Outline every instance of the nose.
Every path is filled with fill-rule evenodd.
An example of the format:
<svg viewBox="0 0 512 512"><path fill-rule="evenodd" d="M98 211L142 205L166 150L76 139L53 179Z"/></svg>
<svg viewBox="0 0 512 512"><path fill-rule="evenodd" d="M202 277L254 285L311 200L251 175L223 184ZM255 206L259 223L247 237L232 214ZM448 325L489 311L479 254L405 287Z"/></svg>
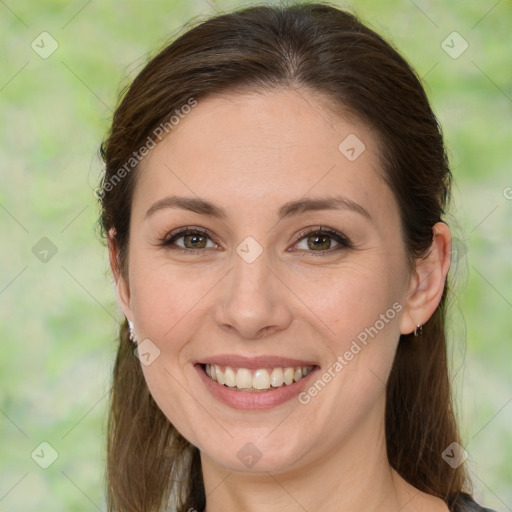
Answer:
<svg viewBox="0 0 512 512"><path fill-rule="evenodd" d="M292 316L289 302L291 293L282 281L269 266L269 259L265 251L253 262L249 263L235 253L233 259L233 266L224 280L215 314L215 320L221 328L246 340L257 339L284 330L291 324Z"/></svg>

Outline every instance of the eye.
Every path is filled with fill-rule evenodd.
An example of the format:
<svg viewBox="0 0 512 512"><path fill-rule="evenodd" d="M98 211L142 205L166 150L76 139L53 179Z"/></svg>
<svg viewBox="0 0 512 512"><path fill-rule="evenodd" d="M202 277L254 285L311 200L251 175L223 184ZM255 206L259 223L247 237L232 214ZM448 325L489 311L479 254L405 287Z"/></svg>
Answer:
<svg viewBox="0 0 512 512"><path fill-rule="evenodd" d="M193 251L198 249L213 248L217 247L216 245L211 239L207 231L202 229L186 227L172 233L163 240L162 240L161 245L173 250ZM208 246L208 241L210 241L213 245ZM183 240L181 244L175 242Z"/></svg>
<svg viewBox="0 0 512 512"><path fill-rule="evenodd" d="M308 252L323 254L337 251L343 249L352 248L352 244L347 237L335 230L328 228L320 227L301 232L297 241L292 251L301 250ZM212 240L208 232L204 229L198 228L185 227L171 233L164 239L159 244L171 250L176 250L189 252L218 247ZM332 248L333 241L337 244ZM304 247L299 247L302 242Z"/></svg>
<svg viewBox="0 0 512 512"><path fill-rule="evenodd" d="M319 255L353 247L349 239L342 234L329 228L320 227L304 232L304 231L300 233L298 242L294 245L300 249L308 252L319 253ZM332 247L332 243L333 240L338 244ZM299 247L302 242L303 247Z"/></svg>

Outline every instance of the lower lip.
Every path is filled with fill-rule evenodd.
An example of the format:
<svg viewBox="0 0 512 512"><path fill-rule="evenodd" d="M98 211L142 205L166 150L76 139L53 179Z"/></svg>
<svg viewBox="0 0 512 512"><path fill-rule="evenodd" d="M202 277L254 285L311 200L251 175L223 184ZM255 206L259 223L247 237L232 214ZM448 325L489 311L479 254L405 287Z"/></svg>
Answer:
<svg viewBox="0 0 512 512"><path fill-rule="evenodd" d="M206 373L202 365L196 363L195 367L198 372L201 379L212 395L220 401L233 408L243 410L263 410L272 408L282 404L296 397L308 384L312 375L320 368L316 366L310 373L298 381L290 385L285 384L278 388L263 392L251 392L237 391L233 388L222 385L210 378Z"/></svg>

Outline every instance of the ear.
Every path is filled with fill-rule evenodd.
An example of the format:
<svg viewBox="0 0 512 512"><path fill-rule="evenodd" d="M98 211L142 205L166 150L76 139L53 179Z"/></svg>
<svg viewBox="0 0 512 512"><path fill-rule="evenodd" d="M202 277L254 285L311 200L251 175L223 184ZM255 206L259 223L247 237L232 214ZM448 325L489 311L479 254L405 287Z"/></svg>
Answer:
<svg viewBox="0 0 512 512"><path fill-rule="evenodd" d="M441 300L447 276L451 262L451 234L448 226L442 222L437 222L433 228L433 240L428 254L424 258L417 260L415 269L411 276L408 295L400 325L400 334L409 334L419 325L425 324L435 311Z"/></svg>
<svg viewBox="0 0 512 512"><path fill-rule="evenodd" d="M117 299L120 306L124 314L129 321L133 321L133 317L130 305L130 296L129 285L125 280L121 272L119 265L119 252L116 237L115 239L116 233L115 228L111 228L108 233L108 246L110 265L111 270L115 283Z"/></svg>

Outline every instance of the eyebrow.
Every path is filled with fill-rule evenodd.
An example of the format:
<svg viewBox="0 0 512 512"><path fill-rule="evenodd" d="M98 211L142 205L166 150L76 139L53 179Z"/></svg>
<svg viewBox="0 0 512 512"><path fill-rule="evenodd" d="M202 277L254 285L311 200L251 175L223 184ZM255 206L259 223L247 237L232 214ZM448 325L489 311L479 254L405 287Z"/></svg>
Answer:
<svg viewBox="0 0 512 512"><path fill-rule="evenodd" d="M312 211L327 210L348 210L359 214L371 221L372 218L369 212L364 207L348 198L340 195L335 196L314 198L304 198L297 200L287 202L279 209L278 214L279 220ZM168 208L177 208L191 211L200 214L209 216L223 220L227 220L228 216L227 210L222 207L204 199L195 197L172 196L168 196L154 203L146 212L145 217L147 218L157 211Z"/></svg>

